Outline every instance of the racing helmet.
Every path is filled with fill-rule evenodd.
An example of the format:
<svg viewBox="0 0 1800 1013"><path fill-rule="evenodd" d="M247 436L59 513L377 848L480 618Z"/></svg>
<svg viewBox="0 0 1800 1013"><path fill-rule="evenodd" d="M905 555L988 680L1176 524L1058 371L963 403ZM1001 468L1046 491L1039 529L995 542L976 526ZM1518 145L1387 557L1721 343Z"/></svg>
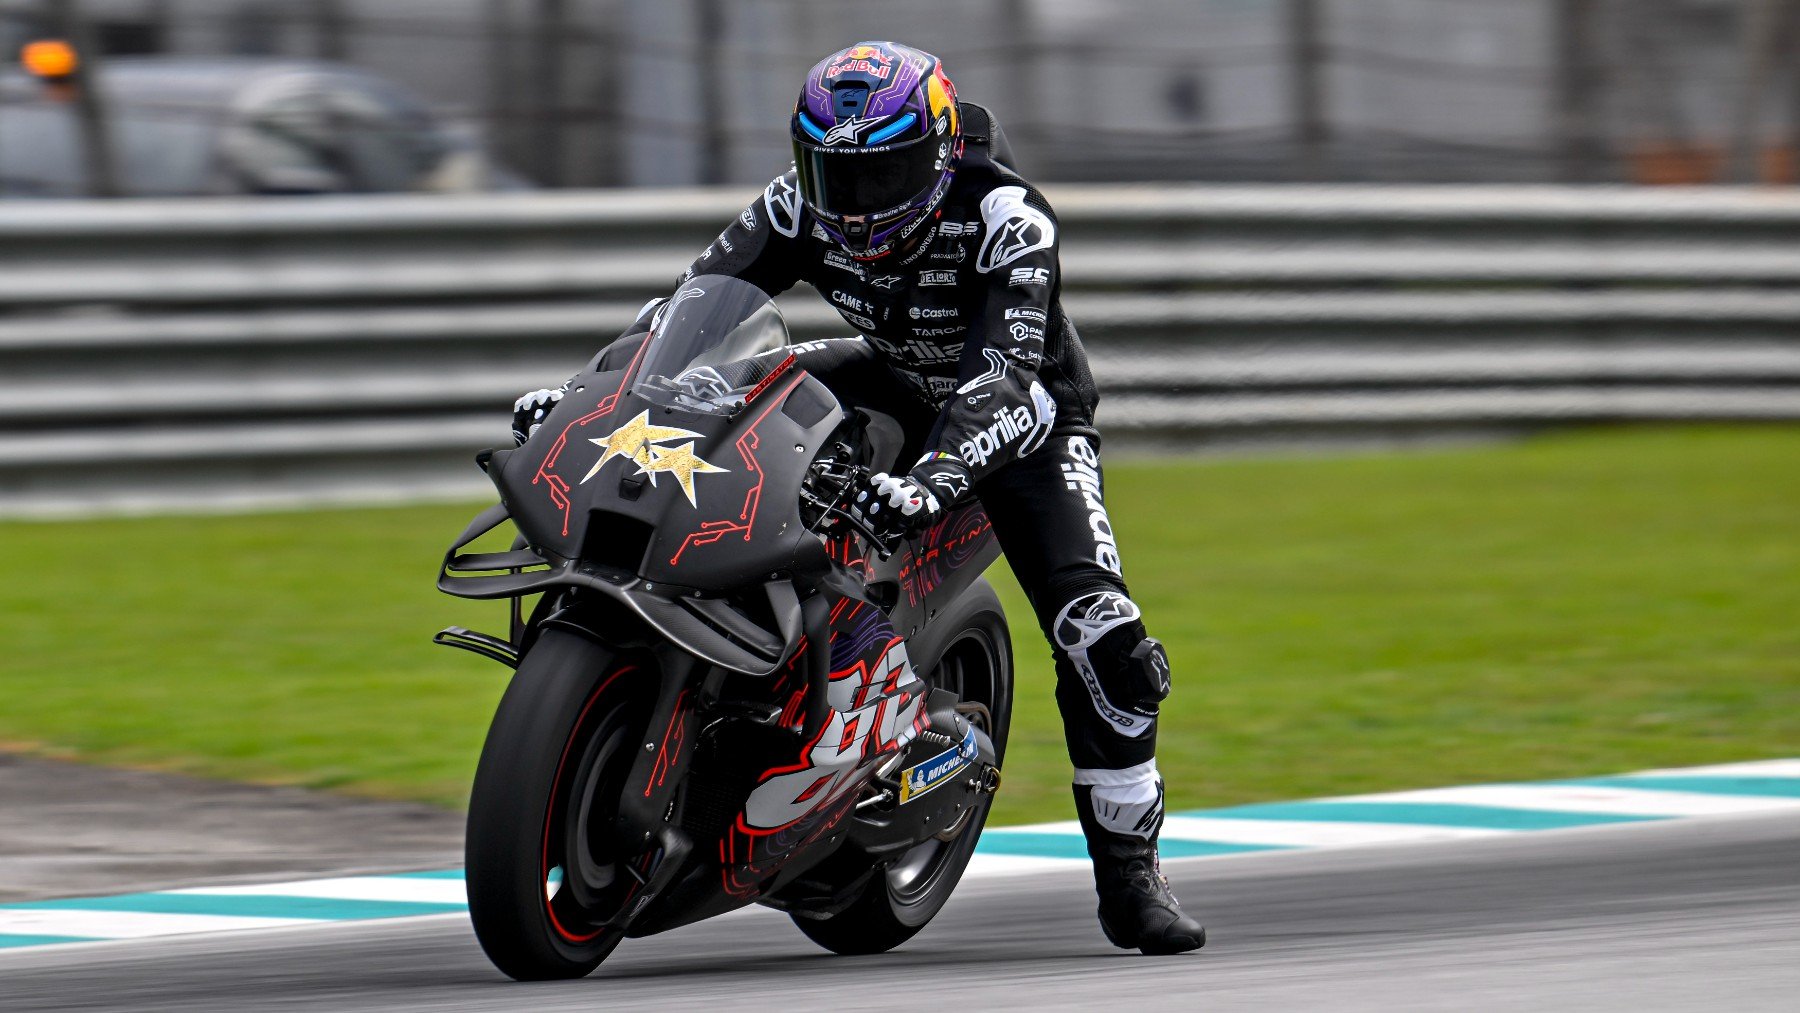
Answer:
<svg viewBox="0 0 1800 1013"><path fill-rule="evenodd" d="M828 57L811 68L796 106L791 128L800 195L823 230L854 257L873 260L905 244L929 222L948 191L963 141L954 88L937 57L909 46L880 41L855 44Z"/></svg>

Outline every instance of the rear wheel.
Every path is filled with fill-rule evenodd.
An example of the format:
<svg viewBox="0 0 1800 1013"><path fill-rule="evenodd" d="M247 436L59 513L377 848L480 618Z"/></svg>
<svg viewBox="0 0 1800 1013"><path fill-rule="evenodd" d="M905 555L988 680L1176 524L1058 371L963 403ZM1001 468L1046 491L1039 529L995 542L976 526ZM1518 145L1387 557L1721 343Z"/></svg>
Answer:
<svg viewBox="0 0 1800 1013"><path fill-rule="evenodd" d="M466 876L471 919L480 944L498 969L518 980L577 978L591 972L619 943L623 932L604 926L632 897L639 883L614 847L610 833L643 729L648 700L643 669L618 664L614 653L576 634L550 629L530 649L501 701L484 746L471 795L466 838Z"/></svg>
<svg viewBox="0 0 1800 1013"><path fill-rule="evenodd" d="M898 946L921 930L948 900L971 859L987 816L989 804L985 798L966 818L962 827L918 844L870 878L853 901L838 913L820 917L795 912L792 919L804 935L828 950L845 955L881 953ZM960 625L927 680L932 686L958 693L964 701L961 713L993 742L996 760L1002 759L1009 725L1012 693L1010 642L1003 613L983 595L971 594L965 597L966 615L939 617Z"/></svg>

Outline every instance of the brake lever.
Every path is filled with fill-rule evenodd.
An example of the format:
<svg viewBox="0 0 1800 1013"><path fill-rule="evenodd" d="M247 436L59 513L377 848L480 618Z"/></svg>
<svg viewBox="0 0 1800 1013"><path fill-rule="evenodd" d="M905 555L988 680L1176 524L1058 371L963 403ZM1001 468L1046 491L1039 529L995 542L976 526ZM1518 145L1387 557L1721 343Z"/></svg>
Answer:
<svg viewBox="0 0 1800 1013"><path fill-rule="evenodd" d="M825 511L830 516L837 517L866 539L877 556L883 561L891 557L905 536L898 536L890 543L850 511L834 506Z"/></svg>
<svg viewBox="0 0 1800 1013"><path fill-rule="evenodd" d="M843 464L842 468L844 480L839 502L825 507L821 516L836 518L862 536L880 560L885 561L895 553L906 536L902 533L891 540L886 539L848 508L846 502L867 485L867 479L873 473L867 467L857 464Z"/></svg>

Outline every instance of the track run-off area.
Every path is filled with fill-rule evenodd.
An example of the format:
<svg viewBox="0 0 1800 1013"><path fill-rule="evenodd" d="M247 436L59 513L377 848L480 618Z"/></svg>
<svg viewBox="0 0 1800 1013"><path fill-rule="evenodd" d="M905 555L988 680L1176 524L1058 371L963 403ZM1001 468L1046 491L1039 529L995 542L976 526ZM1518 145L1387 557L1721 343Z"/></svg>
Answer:
<svg viewBox="0 0 1800 1013"><path fill-rule="evenodd" d="M776 912L755 908L624 946L588 980L546 985L509 984L485 962L468 928L458 871L302 879L0 905L0 1009L296 1009L891 1008L932 991L975 1008L1077 1008L1130 1003L1144 1008L1481 1009L1791 1009L1800 982L1800 760L1775 760L1542 783L1476 785L1171 814L1164 835L1165 870L1181 897L1206 920L1213 939L1200 954L1154 960L1110 948L1099 935L1078 831L1073 823L989 829L969 877L944 913L916 939L886 956L842 959L815 949Z"/></svg>

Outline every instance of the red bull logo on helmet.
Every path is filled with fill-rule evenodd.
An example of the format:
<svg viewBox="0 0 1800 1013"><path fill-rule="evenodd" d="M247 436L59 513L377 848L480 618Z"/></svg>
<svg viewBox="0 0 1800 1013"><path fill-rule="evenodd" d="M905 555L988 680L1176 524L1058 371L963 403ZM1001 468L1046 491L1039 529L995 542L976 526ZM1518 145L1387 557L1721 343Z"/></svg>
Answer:
<svg viewBox="0 0 1800 1013"><path fill-rule="evenodd" d="M837 61L830 64L826 69L826 76L834 76L854 72L867 74L884 81L892 72L894 59L878 47L870 45L857 45L846 50Z"/></svg>

